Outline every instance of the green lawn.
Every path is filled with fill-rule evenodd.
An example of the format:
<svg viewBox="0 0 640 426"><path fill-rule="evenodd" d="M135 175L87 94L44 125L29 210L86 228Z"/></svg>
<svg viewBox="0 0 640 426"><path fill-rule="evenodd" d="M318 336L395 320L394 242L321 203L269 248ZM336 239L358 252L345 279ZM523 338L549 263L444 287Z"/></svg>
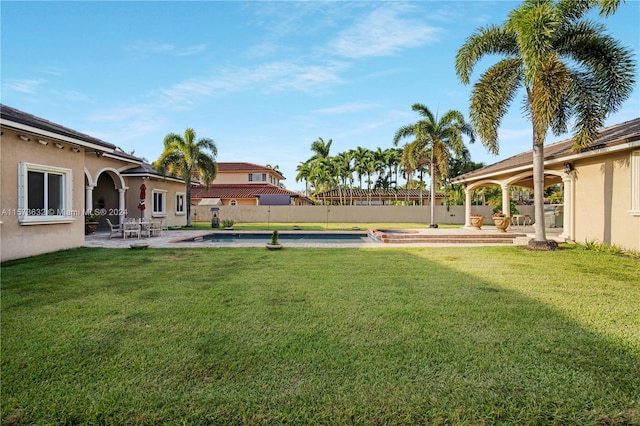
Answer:
<svg viewBox="0 0 640 426"><path fill-rule="evenodd" d="M515 247L350 249L292 249L273 252L260 248L168 249L143 250L85 249L66 251L1 264L1 417L3 424L368 424L640 424L640 261L563 245L557 252L531 252Z"/></svg>

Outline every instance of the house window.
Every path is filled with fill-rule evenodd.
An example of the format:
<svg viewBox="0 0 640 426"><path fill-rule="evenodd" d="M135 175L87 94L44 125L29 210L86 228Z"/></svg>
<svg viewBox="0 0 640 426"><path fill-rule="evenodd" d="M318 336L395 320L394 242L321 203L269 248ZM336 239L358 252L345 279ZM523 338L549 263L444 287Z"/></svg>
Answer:
<svg viewBox="0 0 640 426"><path fill-rule="evenodd" d="M27 163L18 163L18 209L17 214L20 223L25 225L32 224L63 223L70 223L73 219L74 213L72 209L72 170L68 169Z"/></svg>
<svg viewBox="0 0 640 426"><path fill-rule="evenodd" d="M640 216L640 149L631 153L630 169L631 181L630 187L631 191L631 199L630 214Z"/></svg>
<svg viewBox="0 0 640 426"><path fill-rule="evenodd" d="M237 205L237 201L235 199L231 199L233 200L230 200L230 204L231 206L235 206Z"/></svg>
<svg viewBox="0 0 640 426"><path fill-rule="evenodd" d="M175 212L176 215L184 215L185 213L185 194L183 193L176 193Z"/></svg>
<svg viewBox="0 0 640 426"><path fill-rule="evenodd" d="M249 183L250 182L265 182L267 181L267 177L266 173L250 173L248 176Z"/></svg>
<svg viewBox="0 0 640 426"><path fill-rule="evenodd" d="M152 190L153 203L153 207L152 216L166 216L166 191L158 190Z"/></svg>

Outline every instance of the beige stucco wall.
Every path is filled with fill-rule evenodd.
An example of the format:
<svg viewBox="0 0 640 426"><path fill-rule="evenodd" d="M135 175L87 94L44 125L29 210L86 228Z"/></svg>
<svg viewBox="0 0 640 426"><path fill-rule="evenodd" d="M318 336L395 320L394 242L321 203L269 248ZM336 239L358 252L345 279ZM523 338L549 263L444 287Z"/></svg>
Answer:
<svg viewBox="0 0 640 426"><path fill-rule="evenodd" d="M629 213L631 205L631 190L630 151L620 153L616 153L589 160L578 161L574 163L575 169L575 182L574 186L575 200L575 240L580 243L588 241L597 241L609 244L615 244L627 249L640 250L640 216L634 216Z"/></svg>
<svg viewBox="0 0 640 426"><path fill-rule="evenodd" d="M176 194L179 193L185 194L185 212L186 210L186 188L184 183L162 179L135 177L125 177L128 188L125 197L126 213L126 217L140 218L141 217L153 219L165 219L168 226L185 226L187 218L185 214L176 214ZM153 215L153 190L165 191L166 201L165 211L166 215ZM140 186L144 183L146 187L145 209L141 212L138 208L140 197Z"/></svg>
<svg viewBox="0 0 640 426"><path fill-rule="evenodd" d="M367 223L375 222L404 223L412 222L421 223L430 223L430 206L424 206L227 206L220 206L220 220L231 219L237 222L272 222L297 223L322 222ZM450 206L448 210L445 206L435 206L436 222L442 224L464 224L464 206ZM209 221L211 217L210 206L196 206L197 221ZM485 212L490 218L492 206L480 206L478 210Z"/></svg>
<svg viewBox="0 0 640 426"><path fill-rule="evenodd" d="M2 211L0 230L0 257L2 261L70 248L82 246L84 242L84 166L84 152L74 153L69 148L66 142L63 150L54 147L52 138L40 138L51 142L46 146L39 144L36 136L31 136L31 141L25 142L18 138L18 133L3 126L0 138L0 211ZM77 218L71 223L20 225L16 212L18 208L18 165L22 162L72 169L73 202L70 208L77 213Z"/></svg>
<svg viewBox="0 0 640 426"><path fill-rule="evenodd" d="M214 181L215 184L247 184L251 183L248 178L250 171L245 171L243 172L219 172L216 177ZM279 176L275 173L267 171L254 171L253 173L267 173L267 182L252 182L255 183L270 183L276 185L280 183Z"/></svg>

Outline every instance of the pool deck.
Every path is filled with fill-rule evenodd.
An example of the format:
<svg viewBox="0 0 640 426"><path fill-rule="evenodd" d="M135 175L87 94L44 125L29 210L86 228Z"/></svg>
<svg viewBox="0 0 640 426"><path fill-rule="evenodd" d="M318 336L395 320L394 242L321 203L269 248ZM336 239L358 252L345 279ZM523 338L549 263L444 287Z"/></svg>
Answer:
<svg viewBox="0 0 640 426"><path fill-rule="evenodd" d="M99 231L92 235L85 236L85 247L130 248L131 244L140 242L148 243L150 248L184 248L207 247L213 248L254 247L264 247L266 242L238 242L228 243L201 241L183 241L189 239L201 237L210 234L215 231L203 230L172 230L163 232L161 236L146 238L127 238L115 237L109 240L109 232ZM467 246L526 245L528 241L534 237L534 231L533 226L524 226L509 230L506 234L520 234L526 236L520 236L508 243L493 242L489 243L467 242L431 242L409 243L358 242L350 243L290 242L280 242L286 247L315 247L338 248L383 248L406 247L446 247ZM480 230L460 228L418 229L411 229L418 235L448 235L471 236L494 235L498 234L494 227L486 227L486 229ZM558 235L562 232L562 228L547 228L547 238L560 242L565 242ZM321 234L325 231L304 231L304 232ZM251 234L257 231L244 231ZM236 233L242 233L243 231L230 231ZM339 233L342 231L331 231L331 233Z"/></svg>

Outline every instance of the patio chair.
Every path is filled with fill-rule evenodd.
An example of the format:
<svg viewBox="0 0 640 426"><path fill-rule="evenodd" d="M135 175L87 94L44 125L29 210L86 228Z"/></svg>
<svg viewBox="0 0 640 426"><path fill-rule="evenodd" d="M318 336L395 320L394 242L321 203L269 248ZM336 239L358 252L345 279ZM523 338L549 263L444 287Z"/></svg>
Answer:
<svg viewBox="0 0 640 426"><path fill-rule="evenodd" d="M161 221L156 220L152 220L149 226L149 233L150 237L159 236L161 235L162 228Z"/></svg>
<svg viewBox="0 0 640 426"><path fill-rule="evenodd" d="M106 220L110 228L110 232L109 239L111 239L114 235L123 236L123 232L122 225L119 224L114 226L108 217Z"/></svg>
<svg viewBox="0 0 640 426"><path fill-rule="evenodd" d="M141 227L139 222L130 220L124 220L126 221L122 223L123 235L123 239L126 239L127 236L133 236L135 235L139 239L141 235Z"/></svg>

